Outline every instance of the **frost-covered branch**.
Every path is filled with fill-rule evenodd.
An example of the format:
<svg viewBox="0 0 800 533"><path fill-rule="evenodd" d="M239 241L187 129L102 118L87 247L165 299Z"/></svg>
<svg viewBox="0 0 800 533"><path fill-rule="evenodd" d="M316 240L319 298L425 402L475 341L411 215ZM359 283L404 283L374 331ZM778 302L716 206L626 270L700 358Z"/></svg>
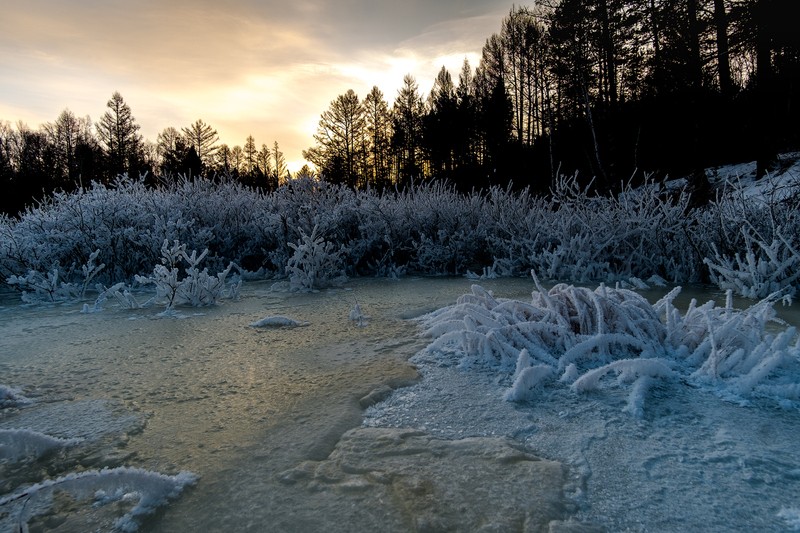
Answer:
<svg viewBox="0 0 800 533"><path fill-rule="evenodd" d="M776 334L768 328L775 318L774 306L780 295L774 295L743 311L734 310L730 291L724 307L718 307L712 302L699 306L693 301L684 313L672 305L680 289L673 290L653 306L637 293L624 289L601 286L594 290L562 284L545 291L534 277L537 288L529 302L499 299L476 284L453 305L421 317L422 335L431 339L426 349L431 354L453 354L460 358L460 367L498 373L509 386L504 396L509 401L527 401L545 393L549 386L567 385L577 394L610 386L632 384L626 412L643 417L645 396L652 387L683 372L685 380L742 396L767 395L780 401L793 401L800 398L800 341L793 327ZM614 373L618 378L611 383L605 377Z"/></svg>

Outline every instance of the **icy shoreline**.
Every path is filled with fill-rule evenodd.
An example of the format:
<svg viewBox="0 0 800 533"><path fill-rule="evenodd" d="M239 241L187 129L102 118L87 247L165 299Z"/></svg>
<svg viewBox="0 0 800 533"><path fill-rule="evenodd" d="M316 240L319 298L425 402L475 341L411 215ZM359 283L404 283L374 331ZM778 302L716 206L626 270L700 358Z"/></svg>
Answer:
<svg viewBox="0 0 800 533"><path fill-rule="evenodd" d="M575 519L614 531L710 531L799 530L797 494L800 489L800 453L794 445L800 437L800 412L786 403L784 408L762 398L737 398L724 390L680 379L660 380L649 388L647 407L639 418L626 411L629 390L619 387L604 387L602 391L579 394L562 386L542 387L520 404L501 400L509 388L509 372L499 373L496 365L464 364L464 353L456 349L424 349L411 359L423 377L417 385L395 391L387 400L366 410L364 427L415 428L447 440L489 436L511 438L543 458L563 462L569 470L566 492L578 509Z"/></svg>

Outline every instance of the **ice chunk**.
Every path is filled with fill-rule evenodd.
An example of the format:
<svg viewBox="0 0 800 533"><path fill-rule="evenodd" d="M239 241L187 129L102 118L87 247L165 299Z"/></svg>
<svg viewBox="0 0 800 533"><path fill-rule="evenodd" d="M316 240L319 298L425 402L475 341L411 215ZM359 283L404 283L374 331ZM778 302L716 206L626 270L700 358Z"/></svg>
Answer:
<svg viewBox="0 0 800 533"><path fill-rule="evenodd" d="M256 328L277 328L281 327L286 328L291 328L308 326L309 322L300 321L284 316L268 316L257 321L251 323L250 326Z"/></svg>
<svg viewBox="0 0 800 533"><path fill-rule="evenodd" d="M0 384L0 409L25 405L31 403L31 400L24 396L19 389Z"/></svg>

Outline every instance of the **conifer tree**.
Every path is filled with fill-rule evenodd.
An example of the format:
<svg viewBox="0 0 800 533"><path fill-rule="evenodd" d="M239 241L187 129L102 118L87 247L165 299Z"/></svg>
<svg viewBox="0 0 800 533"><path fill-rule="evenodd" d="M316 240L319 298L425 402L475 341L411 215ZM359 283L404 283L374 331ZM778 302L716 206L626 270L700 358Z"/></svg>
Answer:
<svg viewBox="0 0 800 533"><path fill-rule="evenodd" d="M114 92L111 98L107 103L108 110L104 113L96 127L98 138L105 151L108 168L111 174L116 174L139 170L142 159L142 138L138 133L140 126L135 122L130 107L125 102L119 92Z"/></svg>

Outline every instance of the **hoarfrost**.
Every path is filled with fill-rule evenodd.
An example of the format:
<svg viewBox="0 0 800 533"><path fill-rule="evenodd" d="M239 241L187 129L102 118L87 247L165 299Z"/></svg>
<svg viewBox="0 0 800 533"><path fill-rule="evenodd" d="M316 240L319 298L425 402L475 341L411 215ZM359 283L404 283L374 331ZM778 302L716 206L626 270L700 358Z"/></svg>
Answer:
<svg viewBox="0 0 800 533"><path fill-rule="evenodd" d="M631 384L632 390L625 411L637 417L643 416L645 396L660 381L681 375L689 381L740 397L768 396L783 403L797 399L800 388L800 341L793 327L772 334L767 327L777 319L772 305L780 299L777 293L743 311L733 310L730 290L724 307L718 307L712 301L699 307L694 300L683 314L672 304L680 291L677 287L654 305L633 291L601 285L595 290L562 284L545 291L533 274L537 289L528 302L501 299L477 285L451 305L421 317L422 335L431 339L426 349L430 354L451 353L458 357L463 368L479 368L498 373L502 381L511 385L503 396L510 401L531 401L552 383L566 383L576 393ZM617 378L612 384L602 378L615 373ZM561 375L558 381L549 378Z"/></svg>

